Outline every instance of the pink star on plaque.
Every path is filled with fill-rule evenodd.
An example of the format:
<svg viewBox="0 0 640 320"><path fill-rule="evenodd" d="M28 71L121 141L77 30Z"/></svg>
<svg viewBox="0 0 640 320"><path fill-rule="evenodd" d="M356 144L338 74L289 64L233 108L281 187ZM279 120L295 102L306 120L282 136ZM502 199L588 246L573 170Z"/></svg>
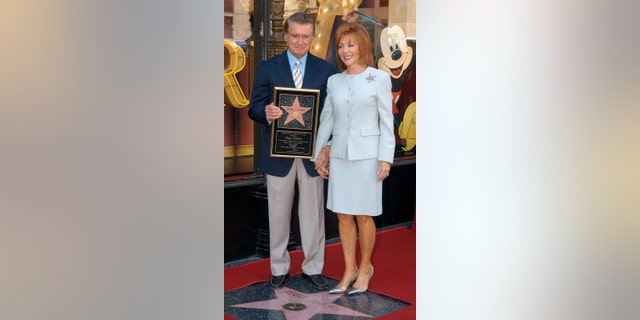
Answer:
<svg viewBox="0 0 640 320"><path fill-rule="evenodd" d="M340 297L340 295L331 294L326 291L308 294L286 287L280 289L274 290L277 298L275 299L245 303L228 306L230 307L249 308L255 309L278 310L283 312L287 320L307 320L313 317L317 314L329 314L364 317L373 317L370 315L357 311L332 303Z"/></svg>
<svg viewBox="0 0 640 320"><path fill-rule="evenodd" d="M305 125L303 117L303 114L310 110L312 108L308 107L301 107L297 96L294 101L292 106L282 106L283 109L287 111L288 114L284 124L286 125L287 124L295 119L296 120L304 126Z"/></svg>

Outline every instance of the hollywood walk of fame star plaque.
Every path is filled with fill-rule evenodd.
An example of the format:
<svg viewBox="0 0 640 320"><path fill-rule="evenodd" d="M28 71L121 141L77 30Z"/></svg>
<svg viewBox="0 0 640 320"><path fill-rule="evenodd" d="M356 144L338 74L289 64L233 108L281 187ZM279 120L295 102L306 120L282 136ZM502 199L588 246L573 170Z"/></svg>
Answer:
<svg viewBox="0 0 640 320"><path fill-rule="evenodd" d="M272 122L271 146L270 155L274 157L305 158L309 159L313 157L319 115L318 114L319 107L320 91L315 89L302 89L279 87L275 87L274 92L274 104L282 109L282 116L277 120Z"/></svg>
<svg viewBox="0 0 640 320"><path fill-rule="evenodd" d="M369 290L362 294L351 296L344 294L332 294L325 290L318 290L310 287L307 280L303 278L301 274L294 275L292 274L283 287L275 289L270 287L267 282L257 282L238 289L230 290L224 293L224 314L239 320L254 320L258 319L283 320L372 320L383 316L389 319L407 319L391 316L396 312L411 306L411 303ZM339 284L339 280L326 277L328 288Z"/></svg>

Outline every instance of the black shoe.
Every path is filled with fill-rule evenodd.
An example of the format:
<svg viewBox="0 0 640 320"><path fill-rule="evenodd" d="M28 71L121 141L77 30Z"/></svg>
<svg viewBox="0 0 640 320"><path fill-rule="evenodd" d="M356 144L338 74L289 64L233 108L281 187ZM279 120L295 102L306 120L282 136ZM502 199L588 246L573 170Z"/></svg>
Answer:
<svg viewBox="0 0 640 320"><path fill-rule="evenodd" d="M321 290L327 289L327 284L324 278L321 274L309 275L303 273L302 275L304 279L305 279L309 282L312 287L316 289Z"/></svg>
<svg viewBox="0 0 640 320"><path fill-rule="evenodd" d="M271 288L279 288L283 286L285 282L289 277L289 274L285 274L285 275L276 276L272 276L272 277L269 284Z"/></svg>

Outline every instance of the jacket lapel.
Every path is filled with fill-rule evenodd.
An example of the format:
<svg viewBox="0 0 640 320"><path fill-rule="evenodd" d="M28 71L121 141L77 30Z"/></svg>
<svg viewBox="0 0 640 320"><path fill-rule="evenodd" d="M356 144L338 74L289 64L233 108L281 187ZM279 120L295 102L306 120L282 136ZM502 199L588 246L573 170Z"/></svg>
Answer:
<svg viewBox="0 0 640 320"><path fill-rule="evenodd" d="M316 80L320 73L318 72L312 72L308 70L317 70L317 58L310 53L307 54L307 59L306 63L304 76L303 87L313 86L317 81L318 80Z"/></svg>
<svg viewBox="0 0 640 320"><path fill-rule="evenodd" d="M287 87L295 88L295 84L293 78L289 65L287 56L286 51L279 55L275 72L277 72L281 79L280 85Z"/></svg>
<svg viewBox="0 0 640 320"><path fill-rule="evenodd" d="M282 80L281 85L288 87L295 88L295 83L290 68L287 55L285 51L278 56L278 58L275 72L277 72ZM319 58L315 57L310 53L308 53L304 73L304 77L303 81L302 88L306 88L313 87L313 84L317 83L320 73L312 71L319 67L318 66Z"/></svg>

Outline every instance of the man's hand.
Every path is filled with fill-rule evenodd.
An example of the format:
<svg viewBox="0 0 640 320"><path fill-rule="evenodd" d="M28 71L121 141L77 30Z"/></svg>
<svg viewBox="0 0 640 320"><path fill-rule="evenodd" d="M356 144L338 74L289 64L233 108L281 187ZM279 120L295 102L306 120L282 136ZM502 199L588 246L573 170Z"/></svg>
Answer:
<svg viewBox="0 0 640 320"><path fill-rule="evenodd" d="M265 107L265 114L268 120L271 121L275 120L281 117L283 113L281 109L272 103L266 106Z"/></svg>
<svg viewBox="0 0 640 320"><path fill-rule="evenodd" d="M327 163L326 166L322 167L316 167L316 170L321 177L325 179L328 179L329 175L329 163Z"/></svg>
<svg viewBox="0 0 640 320"><path fill-rule="evenodd" d="M315 168L319 175L326 179L328 178L329 172L329 160L330 146L324 146L321 150L318 156L315 160L314 168Z"/></svg>

